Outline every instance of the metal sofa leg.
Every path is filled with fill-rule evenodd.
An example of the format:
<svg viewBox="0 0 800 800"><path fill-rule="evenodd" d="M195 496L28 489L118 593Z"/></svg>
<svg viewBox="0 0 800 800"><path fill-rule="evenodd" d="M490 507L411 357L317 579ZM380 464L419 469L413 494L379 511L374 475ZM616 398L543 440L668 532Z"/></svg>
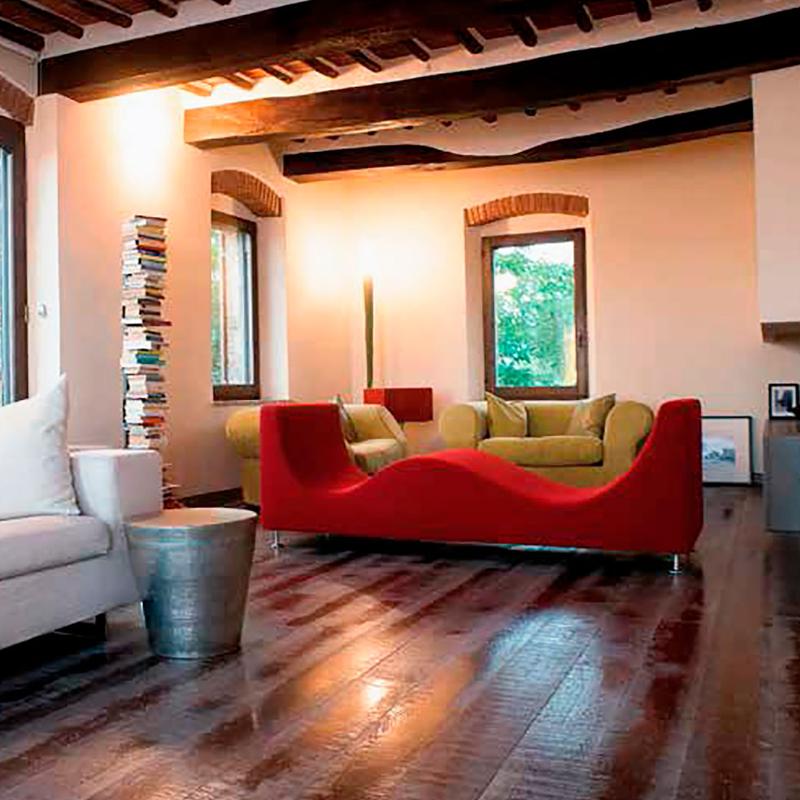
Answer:
<svg viewBox="0 0 800 800"><path fill-rule="evenodd" d="M671 567L669 571L671 575L679 575L684 571L685 563L685 555L674 553L671 556Z"/></svg>
<svg viewBox="0 0 800 800"><path fill-rule="evenodd" d="M274 551L278 551L281 547L280 531L276 530L272 530L272 540L271 547Z"/></svg>

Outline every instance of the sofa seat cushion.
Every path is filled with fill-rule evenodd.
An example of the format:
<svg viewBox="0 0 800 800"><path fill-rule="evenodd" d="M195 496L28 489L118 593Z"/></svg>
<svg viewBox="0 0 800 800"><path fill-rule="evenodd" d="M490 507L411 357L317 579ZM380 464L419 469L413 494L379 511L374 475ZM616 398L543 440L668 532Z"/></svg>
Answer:
<svg viewBox="0 0 800 800"><path fill-rule="evenodd" d="M541 437L513 438L494 437L479 442L478 450L501 457L518 465L529 467L595 465L603 462L603 445L600 439L590 436L572 436L560 435Z"/></svg>
<svg viewBox="0 0 800 800"><path fill-rule="evenodd" d="M34 516L0 521L0 579L26 574L107 554L112 546L109 528L97 518L86 516Z"/></svg>
<svg viewBox="0 0 800 800"><path fill-rule="evenodd" d="M366 441L356 442L348 445L351 451L356 465L366 473L371 474L404 456L404 450L402 444L394 439L371 439Z"/></svg>

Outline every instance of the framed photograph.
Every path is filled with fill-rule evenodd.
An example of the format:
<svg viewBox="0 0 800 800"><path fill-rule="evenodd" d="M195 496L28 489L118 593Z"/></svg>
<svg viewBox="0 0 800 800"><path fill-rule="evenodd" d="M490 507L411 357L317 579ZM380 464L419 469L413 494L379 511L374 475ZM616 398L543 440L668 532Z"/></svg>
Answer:
<svg viewBox="0 0 800 800"><path fill-rule="evenodd" d="M750 485L753 481L752 445L753 419L748 416L703 416L702 421L702 452L703 482L707 485Z"/></svg>
<svg viewBox="0 0 800 800"><path fill-rule="evenodd" d="M769 414L769 419L796 419L795 415L791 411L800 404L800 385L797 383L769 383L768 388Z"/></svg>

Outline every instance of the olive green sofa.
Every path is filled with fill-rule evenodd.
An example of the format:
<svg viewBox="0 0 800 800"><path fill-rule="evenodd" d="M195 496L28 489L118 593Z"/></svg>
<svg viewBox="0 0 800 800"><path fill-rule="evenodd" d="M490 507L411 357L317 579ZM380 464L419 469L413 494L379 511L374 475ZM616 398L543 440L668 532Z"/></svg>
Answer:
<svg viewBox="0 0 800 800"><path fill-rule="evenodd" d="M579 487L601 486L628 470L653 425L653 413L649 407L639 402L623 401L615 404L606 417L602 437L566 435L577 402L557 401L524 401L528 419L528 431L525 437L489 437L486 401L454 404L443 411L439 419L439 432L447 448L471 448L502 457L520 466L557 482Z"/></svg>

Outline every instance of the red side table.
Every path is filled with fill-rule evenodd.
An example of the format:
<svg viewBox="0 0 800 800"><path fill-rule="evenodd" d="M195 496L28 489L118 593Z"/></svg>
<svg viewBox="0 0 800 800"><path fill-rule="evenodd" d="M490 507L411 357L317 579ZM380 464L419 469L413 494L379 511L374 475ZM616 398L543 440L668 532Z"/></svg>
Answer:
<svg viewBox="0 0 800 800"><path fill-rule="evenodd" d="M401 425L407 422L428 422L433 420L433 400L432 388L374 388L364 389L363 398L364 403L384 405Z"/></svg>

